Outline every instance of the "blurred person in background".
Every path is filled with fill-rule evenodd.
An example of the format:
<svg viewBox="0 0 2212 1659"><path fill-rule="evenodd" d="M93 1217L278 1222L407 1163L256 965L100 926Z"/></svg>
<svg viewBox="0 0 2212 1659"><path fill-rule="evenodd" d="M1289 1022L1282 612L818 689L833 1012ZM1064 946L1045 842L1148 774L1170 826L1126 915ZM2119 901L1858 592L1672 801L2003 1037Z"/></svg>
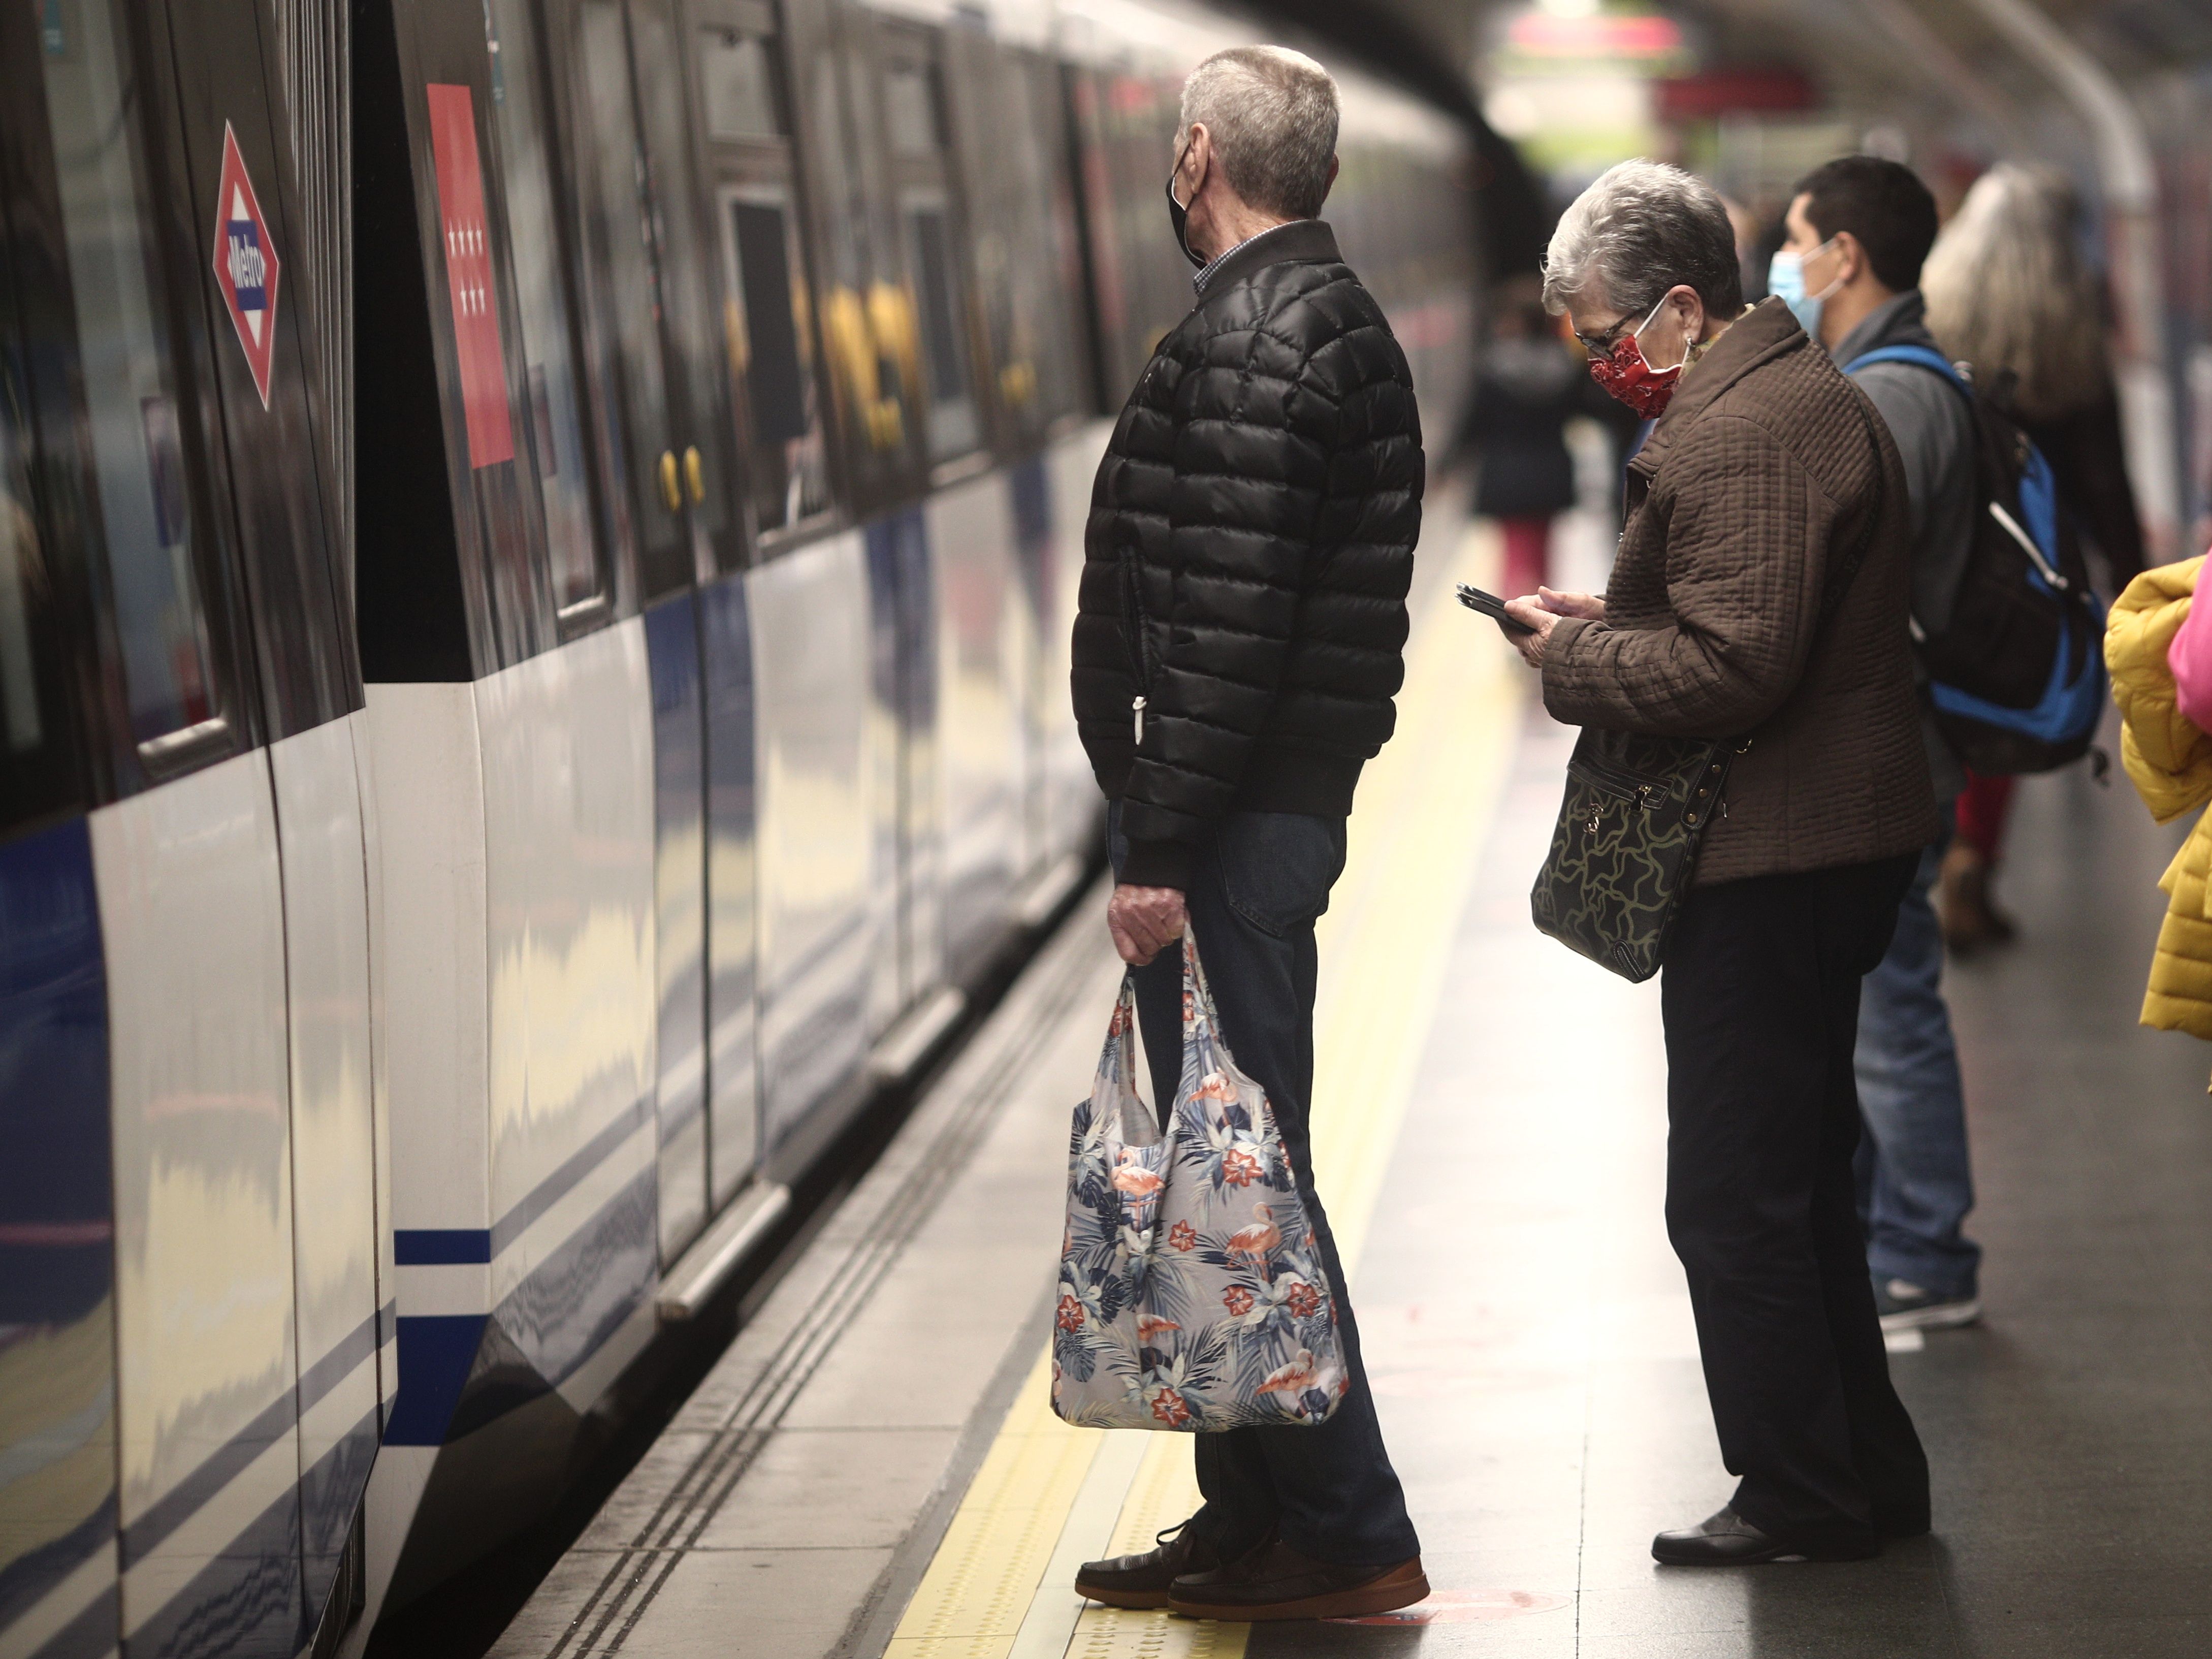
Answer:
<svg viewBox="0 0 2212 1659"><path fill-rule="evenodd" d="M1856 155L1829 162L1801 180L1785 216L1786 241L1772 259L1768 286L1865 392L1882 416L1900 453L1911 510L1913 620L1923 637L1940 635L1948 624L1973 544L1979 500L1972 409L1959 386L1936 368L1888 360L1857 366L1870 354L1900 346L1936 350L1917 283L1938 228L1935 198L1913 171L1893 161ZM1920 726L1944 827L1923 851L1887 952L1863 987L1856 1069L1865 1130L1856 1161L1870 1273L1886 1330L1960 1326L1978 1319L1979 1249L1961 1230L1974 1201L1957 1045L1941 985L1944 941L1929 898L1952 836L1948 818L1967 777L1923 707Z"/></svg>
<svg viewBox="0 0 2212 1659"><path fill-rule="evenodd" d="M1620 410L1594 386L1576 349L1562 338L1555 321L1543 310L1538 278L1528 277L1500 285L1491 307L1489 342L1478 369L1474 391L1462 428L1461 447L1479 465L1474 511L1498 521L1504 549L1504 592L1533 592L1553 580L1550 555L1553 519L1576 506L1575 465L1564 434L1568 421L1593 414L1617 428Z"/></svg>
<svg viewBox="0 0 2212 1659"><path fill-rule="evenodd" d="M2106 565L2109 592L2122 590L2143 568L2143 539L2128 475L2108 348L2106 296L2081 257L2081 206L2070 181L2054 171L2001 163L1978 179L1929 255L1922 277L1929 328L1948 356L1973 364L1978 383L2013 412L2050 463L2062 502ZM1936 900L1948 943L1966 951L2009 939L2015 930L1993 903L1990 890L2014 780L1974 776L1958 803L1956 841L1946 856Z"/></svg>
<svg viewBox="0 0 2212 1659"><path fill-rule="evenodd" d="M1610 168L1562 216L1547 256L1545 302L1569 313L1601 385L1657 424L1630 468L1628 520L1606 594L1544 592L1508 602L1553 718L1608 732L1731 742L1738 750L1664 945L1661 1005L1668 1069L1667 1231L1685 1269L1720 1448L1739 1484L1729 1504L1702 1522L1655 1537L1654 1559L1685 1567L1862 1558L1929 1528L1928 1463L1891 1381L1858 1219L1852 1159L1863 1132L1853 1069L1861 983L1887 951L1899 902L1938 826L1920 734L1908 624L1912 574L1910 501L1899 456L1879 416L1778 299L1744 310L1733 227L1711 187L1673 167L1633 161Z"/></svg>

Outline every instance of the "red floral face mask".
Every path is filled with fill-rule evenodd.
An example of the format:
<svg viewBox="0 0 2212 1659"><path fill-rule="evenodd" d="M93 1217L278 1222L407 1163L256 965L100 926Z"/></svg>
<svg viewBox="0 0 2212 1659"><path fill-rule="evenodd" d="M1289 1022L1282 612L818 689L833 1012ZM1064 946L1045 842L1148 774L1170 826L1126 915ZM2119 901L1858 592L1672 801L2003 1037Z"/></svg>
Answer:
<svg viewBox="0 0 2212 1659"><path fill-rule="evenodd" d="M1589 367L1593 380L1611 396L1645 419L1656 419L1667 408L1681 374L1697 353L1694 346L1686 347L1683 362L1665 369L1654 369L1642 356L1638 337L1666 302L1663 297L1636 329L1616 343L1607 356L1591 356Z"/></svg>

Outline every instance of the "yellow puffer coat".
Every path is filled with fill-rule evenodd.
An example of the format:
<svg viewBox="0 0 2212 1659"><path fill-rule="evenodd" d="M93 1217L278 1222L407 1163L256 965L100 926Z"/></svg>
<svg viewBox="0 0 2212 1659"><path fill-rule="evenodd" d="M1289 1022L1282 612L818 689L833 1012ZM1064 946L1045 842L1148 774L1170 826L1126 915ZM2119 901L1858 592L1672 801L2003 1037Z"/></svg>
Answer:
<svg viewBox="0 0 2212 1659"><path fill-rule="evenodd" d="M2203 557L2148 570L2133 580L2112 611L2106 641L2106 659L2124 725L2122 744L2124 769L2154 817L2162 824L2212 801L2212 738L2184 717L2176 706L2175 684L2167 663L2168 647L2189 611ZM2170 904L2160 929L2141 1018L2142 1024L2212 1040L2212 912L2207 906L2208 876L2212 876L2212 813L2208 813L2195 828L2160 879Z"/></svg>

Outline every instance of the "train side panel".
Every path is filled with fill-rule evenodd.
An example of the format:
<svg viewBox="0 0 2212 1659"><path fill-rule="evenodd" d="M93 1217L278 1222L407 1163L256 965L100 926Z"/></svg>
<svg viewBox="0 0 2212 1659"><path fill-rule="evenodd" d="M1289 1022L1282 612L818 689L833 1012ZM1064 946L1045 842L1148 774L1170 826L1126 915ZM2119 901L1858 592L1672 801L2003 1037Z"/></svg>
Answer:
<svg viewBox="0 0 2212 1659"><path fill-rule="evenodd" d="M90 823L109 987L117 1261L118 1396L124 1650L134 1657L197 1646L198 1629L238 1653L291 1654L304 1616L295 1551L300 1477L284 922L274 805L267 760L253 752L94 812Z"/></svg>
<svg viewBox="0 0 2212 1659"><path fill-rule="evenodd" d="M295 1299L301 1367L299 1390L301 1518L307 1607L319 1610L331 1593L380 1436L376 1360L380 1310L376 1142L373 1101L367 852L355 745L367 717L356 714L281 740L269 749L283 873L289 1030Z"/></svg>

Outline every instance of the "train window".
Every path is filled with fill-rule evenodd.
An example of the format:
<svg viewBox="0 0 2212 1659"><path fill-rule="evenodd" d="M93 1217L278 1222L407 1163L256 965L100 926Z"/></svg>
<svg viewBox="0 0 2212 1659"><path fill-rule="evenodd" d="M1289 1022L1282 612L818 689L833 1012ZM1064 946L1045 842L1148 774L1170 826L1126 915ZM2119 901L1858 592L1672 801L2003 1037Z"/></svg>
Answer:
<svg viewBox="0 0 2212 1659"><path fill-rule="evenodd" d="M660 294L647 240L650 222L632 94L624 21L617 0L593 0L580 9L579 41L590 133L597 151L601 215L599 242L609 271L612 316L624 383L630 466L646 591L655 593L689 578L690 562L681 515L681 498L662 477L661 459L675 453L665 370L658 330Z"/></svg>
<svg viewBox="0 0 2212 1659"><path fill-rule="evenodd" d="M46 583L37 527L31 515L26 462L7 407L0 407L0 749L9 759L37 751L45 741L45 721L33 653L33 602Z"/></svg>
<svg viewBox="0 0 2212 1659"><path fill-rule="evenodd" d="M941 460L974 449L980 439L975 403L970 392L967 366L967 343L955 287L946 204L941 192L909 191L903 204L911 265L916 283L929 396L929 434L932 459Z"/></svg>
<svg viewBox="0 0 2212 1659"><path fill-rule="evenodd" d="M934 74L928 64L895 62L886 70L884 98L886 131L893 154L902 157L927 157L937 155L941 143Z"/></svg>
<svg viewBox="0 0 2212 1659"><path fill-rule="evenodd" d="M204 604L192 557L193 529L185 485L173 373L152 287L152 253L144 235L157 210L146 198L133 146L137 97L125 70L128 52L107 7L90 1L73 9L75 29L50 32L42 61L76 320L96 499L131 734L151 764L197 751L198 740L221 735Z"/></svg>
<svg viewBox="0 0 2212 1659"><path fill-rule="evenodd" d="M795 194L789 130L768 15L762 15L744 21L750 27L714 26L702 28L699 56L717 192L731 366L746 441L755 525L764 536L788 529L824 514L830 506L805 264Z"/></svg>
<svg viewBox="0 0 2212 1659"><path fill-rule="evenodd" d="M764 532L792 526L827 510L829 504L821 416L817 395L807 300L796 221L786 184L727 185L723 191L725 256L730 292L737 298L735 322L749 405L757 523Z"/></svg>
<svg viewBox="0 0 2212 1659"><path fill-rule="evenodd" d="M826 257L821 274L819 326L828 379L846 441L842 450L850 483L861 505L872 505L911 482L914 468L909 415L919 374L911 304L905 287L895 280L896 258L892 236L875 218L879 171L873 163L872 70L850 46L814 55L806 72L811 99L810 158L818 177ZM840 19L849 27L865 27L865 19L848 12Z"/></svg>
<svg viewBox="0 0 2212 1659"><path fill-rule="evenodd" d="M1083 276L1053 67L1048 60L1003 51L993 62L994 90L981 157L989 199L975 216L974 263L1001 408L1021 435L1035 441L1055 420L1083 405L1086 378L1072 297L1083 293Z"/></svg>
<svg viewBox="0 0 2212 1659"><path fill-rule="evenodd" d="M927 392L927 434L931 460L943 462L975 451L983 438L970 373L971 351L954 206L950 190L938 66L930 56L933 42L916 31L886 30L889 46L880 80L884 142L891 159L907 273L911 284L923 386Z"/></svg>
<svg viewBox="0 0 2212 1659"><path fill-rule="evenodd" d="M630 18L637 86L647 90L640 103L653 214L652 229L665 343L681 375L679 417L684 421L684 492L692 525L726 568L741 566L744 556L735 529L726 445L726 410L721 397L728 338L718 301L709 297L715 283L689 101L682 90L689 70L672 10L659 0L632 1Z"/></svg>
<svg viewBox="0 0 2212 1659"><path fill-rule="evenodd" d="M511 258L519 303L519 323L526 370L532 446L544 508L555 605L571 614L605 599L608 588L592 503L580 406L583 398L570 295L562 270L561 233L556 213L550 115L543 93L541 45L532 9L522 0L491 0L499 49L493 96L509 220Z"/></svg>
<svg viewBox="0 0 2212 1659"><path fill-rule="evenodd" d="M708 133L714 140L781 140L786 135L775 98L769 41L733 29L708 28L701 32L700 63Z"/></svg>
<svg viewBox="0 0 2212 1659"><path fill-rule="evenodd" d="M54 580L36 516L31 487L33 436L25 413L29 403L10 270L0 261L0 829L11 829L63 805L75 793L74 768L62 716L63 644L54 613Z"/></svg>

